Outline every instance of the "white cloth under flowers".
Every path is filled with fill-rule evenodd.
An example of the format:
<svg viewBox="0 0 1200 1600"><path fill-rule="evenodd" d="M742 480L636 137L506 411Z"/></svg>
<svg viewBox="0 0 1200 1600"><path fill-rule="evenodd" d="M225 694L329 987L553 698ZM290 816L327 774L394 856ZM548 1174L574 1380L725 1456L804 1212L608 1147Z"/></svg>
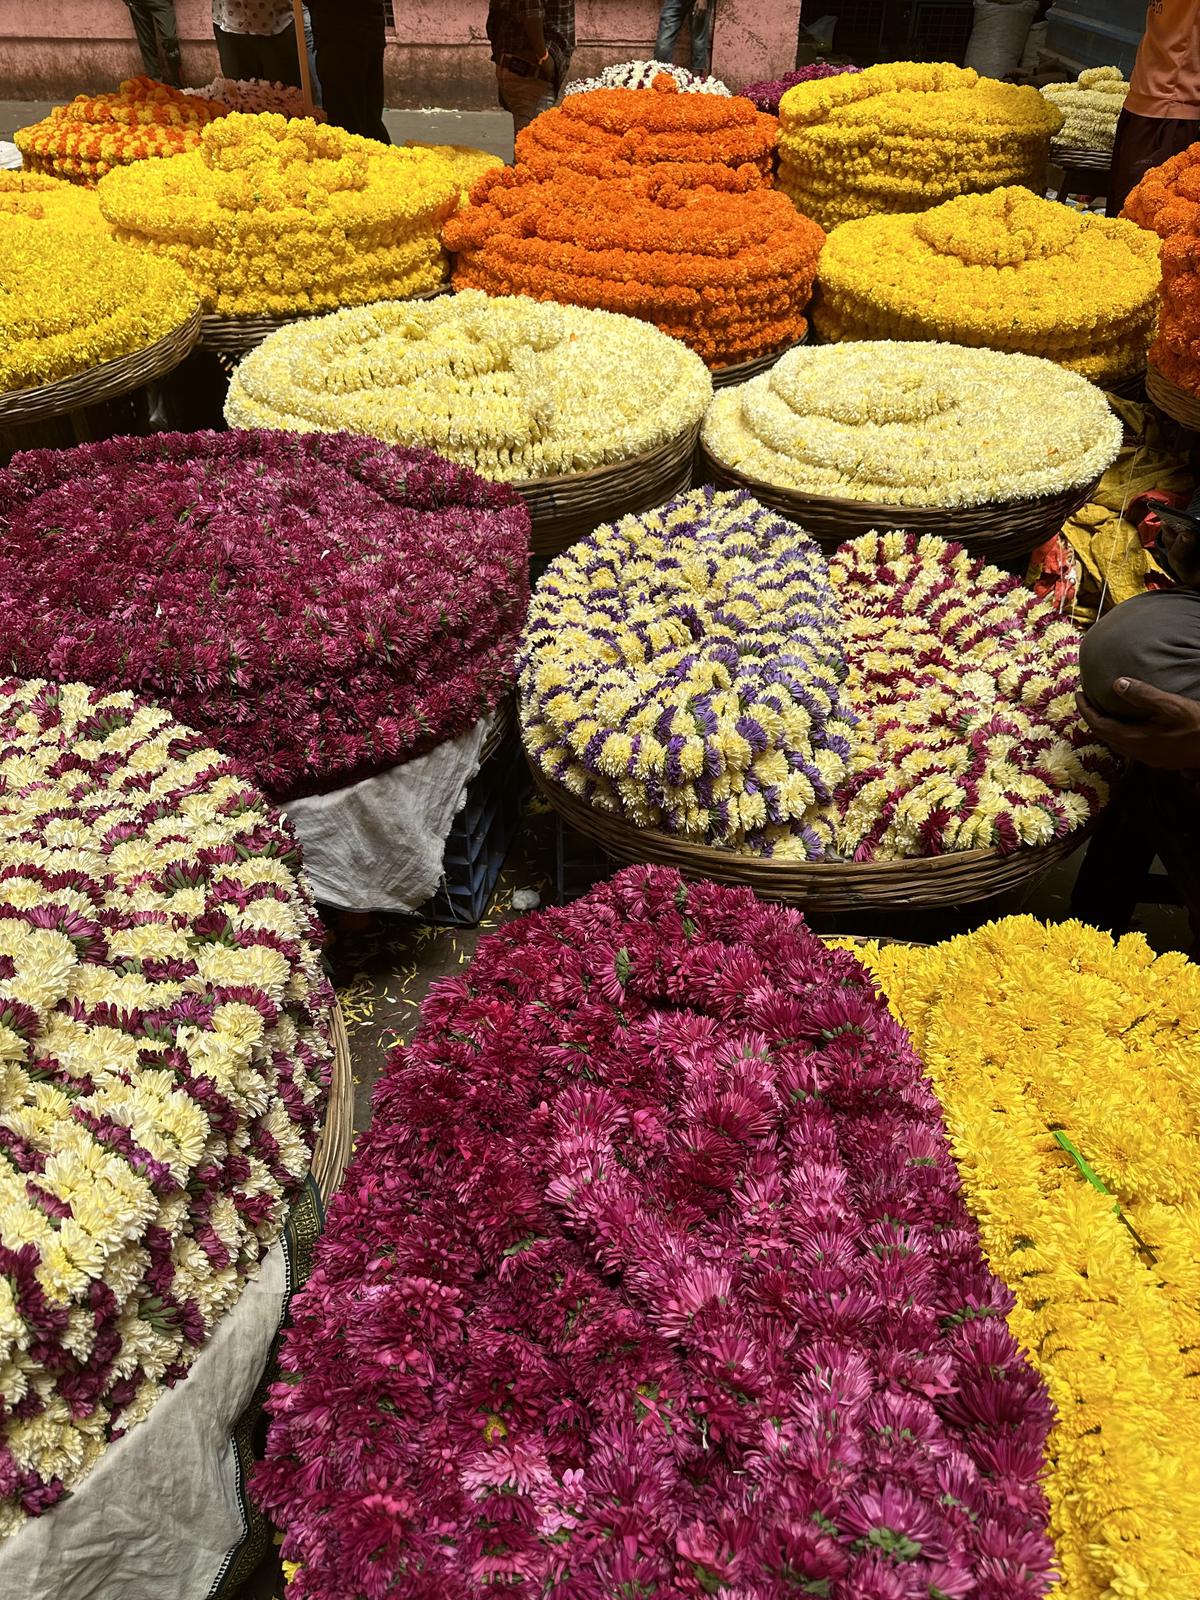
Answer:
<svg viewBox="0 0 1200 1600"><path fill-rule="evenodd" d="M879 341L795 348L769 372L716 394L703 424L704 447L717 460L748 477L780 487L839 499L950 509L1030 499L1093 483L1111 464L1121 448L1122 426L1096 385L1050 361L1037 357L936 343Z"/></svg>

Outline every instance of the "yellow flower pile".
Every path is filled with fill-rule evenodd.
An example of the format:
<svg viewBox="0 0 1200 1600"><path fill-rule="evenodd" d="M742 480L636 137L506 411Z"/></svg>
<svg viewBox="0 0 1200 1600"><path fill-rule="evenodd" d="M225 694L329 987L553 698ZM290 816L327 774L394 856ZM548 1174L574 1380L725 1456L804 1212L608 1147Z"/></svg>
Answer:
<svg viewBox="0 0 1200 1600"><path fill-rule="evenodd" d="M986 195L963 196L919 215L870 217L835 229L822 253L812 322L822 339L833 342L864 339L935 340L1043 356L1101 383L1132 375L1142 369L1155 320L1159 279L1158 239L1130 223L1077 212L1010 186Z"/></svg>
<svg viewBox="0 0 1200 1600"><path fill-rule="evenodd" d="M0 172L0 217L18 216L31 220L48 220L70 227L98 229L108 233L94 193L87 189L56 178L20 169Z"/></svg>
<svg viewBox="0 0 1200 1600"><path fill-rule="evenodd" d="M109 175L98 189L102 211L119 237L173 259L186 271L207 310L232 315L308 313L415 294L440 286L447 278L447 262L439 241L440 226L459 204L459 186L447 163L427 151L392 147L305 119L233 113L205 129L199 148L169 163L145 163Z"/></svg>
<svg viewBox="0 0 1200 1600"><path fill-rule="evenodd" d="M711 379L700 357L649 324L614 313L466 292L421 302L367 306L280 328L244 359L234 373L224 414L231 426L364 434L397 444L426 446L494 480L519 482L579 471L632 457L677 437L700 420L712 395Z"/></svg>
<svg viewBox="0 0 1200 1600"><path fill-rule="evenodd" d="M1045 1380L1059 1416L1049 1441L1046 1483L1061 1583L1053 1592L1062 1600L1192 1600L1200 1593L1200 1078L1200 969L1179 953L1155 957L1139 936L1120 940L1073 923L1048 928L1022 916L1000 922L930 950L893 946L860 950L921 1056L944 1111L954 1154L990 1266L1017 1297L1008 1322Z"/></svg>
<svg viewBox="0 0 1200 1600"><path fill-rule="evenodd" d="M458 144L439 144L410 140L405 142L405 148L424 151L439 158L446 163L460 188L462 201L465 205L475 180L486 172L502 167L504 163L501 158L479 148Z"/></svg>
<svg viewBox="0 0 1200 1600"><path fill-rule="evenodd" d="M1057 148L1109 151L1113 148L1117 122L1130 86L1117 67L1099 67L1083 70L1075 82L1054 83L1042 87L1041 94L1064 115L1064 123L1052 142Z"/></svg>
<svg viewBox="0 0 1200 1600"><path fill-rule="evenodd" d="M42 386L151 345L188 320L197 307L196 297L179 267L119 244L100 231L26 217L3 216L0 229L0 393Z"/></svg>
<svg viewBox="0 0 1200 1600"><path fill-rule="evenodd" d="M879 341L799 348L785 355L768 373L718 392L705 418L702 441L712 458L757 481L817 495L894 505L954 508L1036 498L1094 482L1114 459L1121 445L1122 427L1097 387L1055 364L1029 356L944 344Z"/></svg>
<svg viewBox="0 0 1200 1600"><path fill-rule="evenodd" d="M795 85L780 101L779 182L800 211L829 229L845 221L878 213L920 211L955 196L1022 182L1041 189L1051 139L1063 118L1034 88L1009 85L952 65L900 62Z"/></svg>

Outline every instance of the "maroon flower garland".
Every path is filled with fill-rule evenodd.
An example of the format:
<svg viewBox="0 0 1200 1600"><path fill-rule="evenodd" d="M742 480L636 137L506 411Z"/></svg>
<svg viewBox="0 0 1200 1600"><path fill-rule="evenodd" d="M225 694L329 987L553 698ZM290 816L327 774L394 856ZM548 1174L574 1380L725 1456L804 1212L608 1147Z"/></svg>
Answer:
<svg viewBox="0 0 1200 1600"><path fill-rule="evenodd" d="M495 705L511 685L516 641L527 604L528 515L517 495L431 453L348 436L288 435L264 431L165 435L20 455L0 477L0 661L13 670L151 694L252 769L257 781L276 799L329 789L401 762L462 732Z"/></svg>
<svg viewBox="0 0 1200 1600"><path fill-rule="evenodd" d="M483 942L468 973L433 990L416 1043L394 1053L288 1334L259 1496L284 1529L296 1600L458 1600L505 1585L563 1600L728 1594L760 1600L809 1595L848 1600L1030 1600L1047 1590L1050 1545L1039 1477L1051 1406L1003 1321L1012 1296L985 1268L934 1100L909 1043L853 956L826 950L795 913L661 869L631 868L570 908L518 921Z"/></svg>

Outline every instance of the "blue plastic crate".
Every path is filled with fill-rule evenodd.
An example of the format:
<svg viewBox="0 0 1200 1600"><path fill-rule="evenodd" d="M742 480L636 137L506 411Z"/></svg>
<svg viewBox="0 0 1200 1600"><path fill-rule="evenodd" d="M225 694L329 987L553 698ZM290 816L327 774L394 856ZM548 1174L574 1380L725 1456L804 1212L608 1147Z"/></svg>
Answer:
<svg viewBox="0 0 1200 1600"><path fill-rule="evenodd" d="M477 925L486 911L520 823L523 801L529 785L528 772L519 740L510 736L468 785L465 803L455 817L445 847L442 884L433 897L417 914L423 921L440 926L468 927Z"/></svg>

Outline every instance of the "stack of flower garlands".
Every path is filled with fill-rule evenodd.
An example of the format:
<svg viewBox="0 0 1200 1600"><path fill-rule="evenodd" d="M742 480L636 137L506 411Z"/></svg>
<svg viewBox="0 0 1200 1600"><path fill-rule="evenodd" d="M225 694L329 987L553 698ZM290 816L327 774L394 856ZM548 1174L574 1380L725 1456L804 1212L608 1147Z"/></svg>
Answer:
<svg viewBox="0 0 1200 1600"><path fill-rule="evenodd" d="M33 220L48 220L69 228L97 229L107 234L107 228L95 194L91 191L58 178L19 169L0 171L0 214Z"/></svg>
<svg viewBox="0 0 1200 1600"><path fill-rule="evenodd" d="M1100 384L1135 375L1143 368L1156 317L1159 276L1157 239L1129 223L1080 213L1012 187L956 199L918 215L869 217L835 229L822 253L812 324L824 341L875 339L934 340L1044 356Z"/></svg>
<svg viewBox="0 0 1200 1600"><path fill-rule="evenodd" d="M429 301L360 308L281 328L240 363L231 382L225 417L235 427L354 432L408 445L424 445L494 480L525 482L627 460L676 438L699 422L712 395L711 379L699 358L649 325L626 317L520 299L494 299L470 291Z"/></svg>
<svg viewBox="0 0 1200 1600"><path fill-rule="evenodd" d="M455 288L476 288L496 296L513 294L612 311L644 319L697 352L712 369L734 365L781 350L804 337L809 327L805 316L825 235L782 195L764 188L755 168L689 167L669 163L604 178L565 168L545 178L520 165L485 175L474 188L470 204L445 226L442 240L455 255Z"/></svg>
<svg viewBox="0 0 1200 1600"><path fill-rule="evenodd" d="M513 493L428 453L389 448L365 439L230 432L117 440L71 450L27 452L0 476L0 661L17 670L148 692L242 764L275 799L330 790L403 762L472 726L508 692L528 588L528 515Z"/></svg>
<svg viewBox="0 0 1200 1600"><path fill-rule="evenodd" d="M1128 197L1122 215L1161 238L1161 301L1157 335L1149 354L1150 363L1174 383L1189 393L1200 394L1200 142L1147 173Z"/></svg>
<svg viewBox="0 0 1200 1600"><path fill-rule="evenodd" d="M1060 1595L1069 1600L1138 1595L1187 1600L1200 1593L1200 1421L1195 1395L1200 1303L1196 1240L1200 1222L1200 1101L1194 1064L1200 1051L1200 970L1179 953L1154 957L1140 936L1119 941L1074 923L1048 928L1020 917L931 949L891 946L863 953L921 1057L943 1109L968 1208L977 1221L990 1266L1017 1298L1008 1324L1046 1382L1057 1416L1048 1441L1046 1478Z"/></svg>
<svg viewBox="0 0 1200 1600"><path fill-rule="evenodd" d="M564 96L604 89L617 88L640 89L650 87L659 76L669 76L681 92L728 96L732 93L725 84L712 75L696 75L685 67L652 60L633 60L608 66L593 78L571 80L565 87Z"/></svg>
<svg viewBox="0 0 1200 1600"><path fill-rule="evenodd" d="M4 863L0 879L0 1145L0 1356L5 1401L0 1423L0 1538L55 1504L94 1466L109 1442L145 1418L166 1385L177 1384L274 1239L309 1167L329 1055L326 1018L332 998L319 964L320 932L288 829L235 765L158 707L86 686L8 679L0 690L0 834Z"/></svg>
<svg viewBox="0 0 1200 1600"><path fill-rule="evenodd" d="M278 113L290 118L308 116L301 88L274 81L255 79L231 79L219 76L201 88L187 88L183 92L190 96L198 96L223 104L228 110L252 114L266 112ZM314 120L326 121L325 112L317 106L312 113Z"/></svg>
<svg viewBox="0 0 1200 1600"><path fill-rule="evenodd" d="M1044 85L1039 92L1063 114L1064 122L1052 141L1055 147L1109 152L1113 148L1117 122L1130 86L1118 67L1098 67L1083 70L1076 81Z"/></svg>
<svg viewBox="0 0 1200 1600"><path fill-rule="evenodd" d="M856 73L863 70L855 66L820 62L807 65L773 80L761 80L748 84L740 91L743 97L751 100L759 111L778 116L783 95L798 84L839 76L844 73Z"/></svg>
<svg viewBox="0 0 1200 1600"><path fill-rule="evenodd" d="M179 262L210 313L284 316L407 296L437 288L445 282L448 266L437 236L442 223L459 203L459 187L446 163L424 150L391 147L307 120L233 113L205 129L198 148L170 164L146 163L109 176L100 188L101 207L119 238Z"/></svg>
<svg viewBox="0 0 1200 1600"><path fill-rule="evenodd" d="M302 1563L289 1591L299 1600L482 1594L503 1586L551 1596L823 1596L826 1600L1039 1599L1053 1567L1040 1474L1051 1413L1045 1387L1003 1322L1014 1296L987 1268L921 1064L852 955L827 950L792 912L666 871L633 868L570 907L518 921L483 942L468 973L433 990L414 1046L393 1053L286 1338L259 1496L284 1531L283 1555Z"/></svg>
<svg viewBox="0 0 1200 1600"><path fill-rule="evenodd" d="M171 157L197 147L203 127L226 114L227 106L185 93L143 76L123 82L116 92L96 96L80 95L68 105L55 108L47 119L17 131L14 136L28 169L91 185L113 169L154 157Z"/></svg>
<svg viewBox="0 0 1200 1600"><path fill-rule="evenodd" d="M1021 87L978 76L975 71L945 64L892 63L791 88L780 102L779 182L801 211L827 227L879 213L922 211L952 197L1020 183L1042 191L1050 141L1062 124L1062 114L1032 87Z"/></svg>
<svg viewBox="0 0 1200 1600"><path fill-rule="evenodd" d="M55 200L55 216L37 217L22 203L18 215L8 215L0 192L0 396L9 391L39 387L146 348L187 323L199 306L184 273L172 262L160 261L113 241L104 230L68 217Z"/></svg>
<svg viewBox="0 0 1200 1600"><path fill-rule="evenodd" d="M820 496L903 506L958 508L1032 499L1091 484L1111 465L1122 445L1122 427L1100 389L1054 363L1029 356L942 344L881 341L801 348L786 355L767 373L717 393L704 421L702 439L709 456L748 478Z"/></svg>
<svg viewBox="0 0 1200 1600"><path fill-rule="evenodd" d="M410 140L405 142L405 148L421 150L433 155L446 164L459 188L462 201L464 205L476 180L484 173L501 167L505 164L501 158L477 147L459 144L439 144Z"/></svg>
<svg viewBox="0 0 1200 1600"><path fill-rule="evenodd" d="M974 849L1046 845L1082 826L1106 803L1113 758L1091 738L1075 711L1078 633L1016 580L938 538L870 534L846 544L828 564L801 529L759 506L749 495L701 489L658 510L602 528L553 561L534 592L519 665L519 698L524 740L533 762L554 783L630 824L745 853L808 859L892 860Z"/></svg>

